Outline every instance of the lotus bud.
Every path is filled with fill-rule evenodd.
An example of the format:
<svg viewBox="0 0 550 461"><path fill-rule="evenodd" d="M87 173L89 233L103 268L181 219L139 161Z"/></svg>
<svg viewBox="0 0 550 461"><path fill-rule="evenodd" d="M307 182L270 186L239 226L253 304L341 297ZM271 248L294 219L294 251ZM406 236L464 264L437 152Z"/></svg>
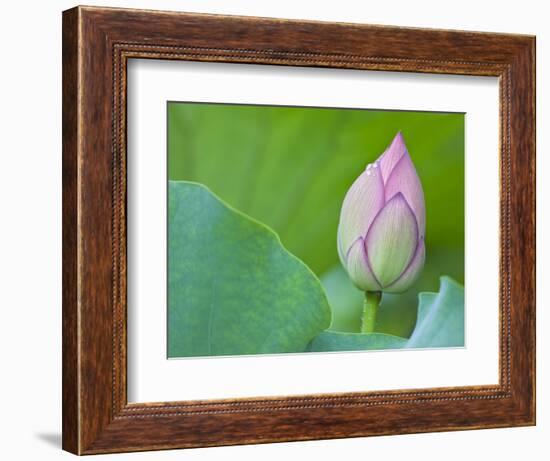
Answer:
<svg viewBox="0 0 550 461"><path fill-rule="evenodd" d="M348 190L342 205L338 229L337 242L340 259L349 276L356 286L366 292L379 292L398 293L407 290L417 279L424 265L425 253L424 237L425 233L425 206L423 190L417 173L407 150L402 134L398 133L384 153L373 164L369 164Z"/></svg>

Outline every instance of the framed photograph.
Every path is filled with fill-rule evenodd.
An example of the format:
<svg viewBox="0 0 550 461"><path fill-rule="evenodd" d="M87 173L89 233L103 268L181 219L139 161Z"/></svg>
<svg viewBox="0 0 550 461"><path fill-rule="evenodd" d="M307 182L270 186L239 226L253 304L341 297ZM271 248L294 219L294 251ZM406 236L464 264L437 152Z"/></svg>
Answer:
<svg viewBox="0 0 550 461"><path fill-rule="evenodd" d="M535 424L535 38L531 36L88 7L76 7L63 13L63 449L78 454L86 454L531 425Z"/></svg>

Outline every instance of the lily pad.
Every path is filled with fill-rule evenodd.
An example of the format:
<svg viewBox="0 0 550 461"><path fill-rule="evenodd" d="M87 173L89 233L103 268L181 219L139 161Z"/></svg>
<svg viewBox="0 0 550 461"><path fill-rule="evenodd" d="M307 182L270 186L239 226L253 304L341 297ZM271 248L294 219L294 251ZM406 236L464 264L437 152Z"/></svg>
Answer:
<svg viewBox="0 0 550 461"><path fill-rule="evenodd" d="M271 229L225 204L203 185L182 181L169 181L168 255L168 357L182 357L224 355L242 355L268 353L303 352L311 340L330 325L331 313L324 291L318 279L306 265L283 247L277 235Z"/></svg>

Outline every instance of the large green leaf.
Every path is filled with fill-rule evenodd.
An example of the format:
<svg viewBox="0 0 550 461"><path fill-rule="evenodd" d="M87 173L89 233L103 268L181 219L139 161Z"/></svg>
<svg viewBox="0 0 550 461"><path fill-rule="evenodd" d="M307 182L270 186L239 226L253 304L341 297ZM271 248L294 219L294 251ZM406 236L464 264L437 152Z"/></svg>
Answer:
<svg viewBox="0 0 550 461"><path fill-rule="evenodd" d="M308 350L315 351L342 351L375 350L407 348L454 347L464 347L464 290L462 286L450 278L445 276L440 279L440 289L438 293L419 293L418 318L414 331L409 339L377 332L367 334L332 331L336 321L335 317L340 317L338 325L352 325L348 310L335 310L331 329L323 332L313 339L309 346ZM340 301L334 295L329 299ZM331 287L329 283L325 280L325 286Z"/></svg>
<svg viewBox="0 0 550 461"><path fill-rule="evenodd" d="M309 268L284 248L275 233L264 225L229 207L202 185L186 182L169 181L168 256L168 357L179 357L294 352L303 352L311 339L329 326L331 313L324 292L319 281Z"/></svg>
<svg viewBox="0 0 550 461"><path fill-rule="evenodd" d="M420 293L417 324L407 344L409 348L428 347L459 347L464 346L464 288L449 277L443 276L441 282L439 293Z"/></svg>

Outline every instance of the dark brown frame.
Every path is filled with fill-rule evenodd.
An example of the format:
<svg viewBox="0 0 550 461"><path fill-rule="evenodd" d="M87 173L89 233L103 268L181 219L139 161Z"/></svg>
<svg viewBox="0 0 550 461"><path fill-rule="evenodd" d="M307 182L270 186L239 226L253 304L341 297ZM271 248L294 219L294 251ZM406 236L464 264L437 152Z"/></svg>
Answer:
<svg viewBox="0 0 550 461"><path fill-rule="evenodd" d="M87 7L79 7L63 12L63 449L82 454L422 432L530 425L535 424L535 38L530 36L389 27ZM494 76L500 79L500 162L501 168L500 233L500 380L499 385L357 393L142 404L126 403L126 168L126 63L131 58L207 61Z"/></svg>

